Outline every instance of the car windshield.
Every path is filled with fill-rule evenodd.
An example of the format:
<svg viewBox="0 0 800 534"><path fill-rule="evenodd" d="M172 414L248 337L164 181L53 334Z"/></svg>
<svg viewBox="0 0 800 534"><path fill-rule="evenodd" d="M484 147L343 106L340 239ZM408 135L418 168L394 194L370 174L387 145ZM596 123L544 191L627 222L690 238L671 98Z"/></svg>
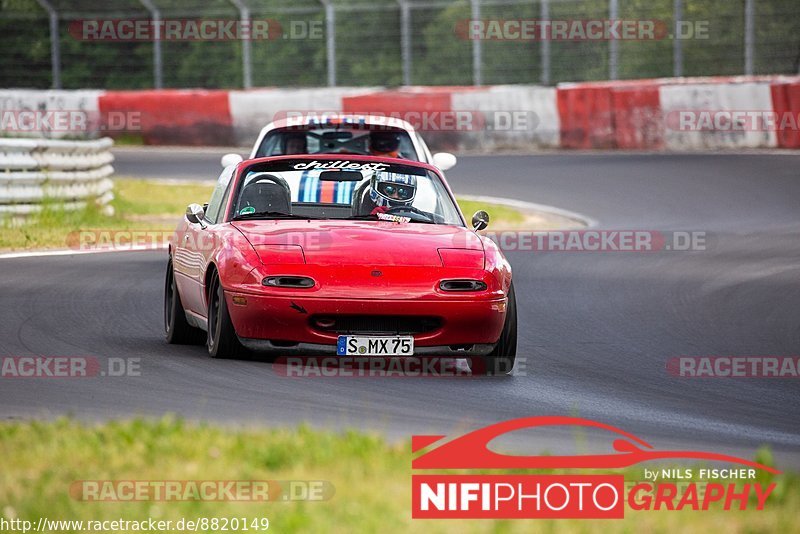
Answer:
<svg viewBox="0 0 800 534"><path fill-rule="evenodd" d="M266 135L256 153L256 157L263 157L298 154L343 154L376 155L396 157L412 161L419 161L419 157L415 150L409 134L403 130L389 129L385 127L371 131L366 127L357 129L337 128L320 128L300 129L293 127L274 131Z"/></svg>
<svg viewBox="0 0 800 534"><path fill-rule="evenodd" d="M404 223L442 224L463 226L463 221L450 195L437 174L420 167L400 163L396 164L341 159L307 160L286 159L278 161L252 165L246 170L237 190L233 207L233 220L256 219L283 219L287 218L383 220Z"/></svg>

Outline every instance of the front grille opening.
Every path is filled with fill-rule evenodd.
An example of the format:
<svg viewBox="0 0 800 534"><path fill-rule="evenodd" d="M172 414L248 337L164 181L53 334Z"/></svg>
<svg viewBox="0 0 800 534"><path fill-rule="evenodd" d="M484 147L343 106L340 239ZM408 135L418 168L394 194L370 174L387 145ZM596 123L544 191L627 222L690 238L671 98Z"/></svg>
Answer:
<svg viewBox="0 0 800 534"><path fill-rule="evenodd" d="M315 283L313 279L307 277L295 276L274 276L265 278L262 282L262 285L274 287L299 288L307 289L314 287Z"/></svg>
<svg viewBox="0 0 800 534"><path fill-rule="evenodd" d="M440 290L451 292L472 292L483 291L487 289L487 286L484 282L476 280L445 280L440 283Z"/></svg>
<svg viewBox="0 0 800 534"><path fill-rule="evenodd" d="M350 315L319 315L310 317L310 323L313 328L320 331L342 334L420 334L434 331L442 327L442 319L435 317L413 316Z"/></svg>

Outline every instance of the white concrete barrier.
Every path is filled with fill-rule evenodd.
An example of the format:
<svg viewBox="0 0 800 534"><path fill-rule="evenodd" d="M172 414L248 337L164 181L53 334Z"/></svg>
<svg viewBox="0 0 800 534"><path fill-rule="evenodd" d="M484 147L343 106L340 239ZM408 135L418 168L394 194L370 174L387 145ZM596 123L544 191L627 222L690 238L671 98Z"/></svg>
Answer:
<svg viewBox="0 0 800 534"><path fill-rule="evenodd" d="M773 148L779 145L775 130L763 129L739 122L747 120L747 113L763 114L773 112L773 106L770 83L747 82L743 83L692 83L676 85L664 85L659 88L662 113L666 121L664 144L667 150L688 150L734 148Z"/></svg>
<svg viewBox="0 0 800 534"><path fill-rule="evenodd" d="M490 87L478 90L455 91L452 95L452 111L463 111L480 112L487 122L485 129L479 132L463 134L466 140L472 138L466 144L488 149L508 147L560 147L560 121L557 104L557 90L553 88L534 86L515 86L507 85Z"/></svg>
<svg viewBox="0 0 800 534"><path fill-rule="evenodd" d="M30 139L0 139L0 214L26 215L40 210L44 202L53 202L67 209L79 209L91 202L101 205L106 213L112 211L108 203L113 199L113 183L109 178L113 173L113 156L110 151L114 141L108 138L92 141L73 141Z"/></svg>
<svg viewBox="0 0 800 534"><path fill-rule="evenodd" d="M7 136L57 139L66 138L76 138L87 139L97 137L101 127L99 100L104 91L98 90L46 90L2 89L0 93L0 132Z"/></svg>

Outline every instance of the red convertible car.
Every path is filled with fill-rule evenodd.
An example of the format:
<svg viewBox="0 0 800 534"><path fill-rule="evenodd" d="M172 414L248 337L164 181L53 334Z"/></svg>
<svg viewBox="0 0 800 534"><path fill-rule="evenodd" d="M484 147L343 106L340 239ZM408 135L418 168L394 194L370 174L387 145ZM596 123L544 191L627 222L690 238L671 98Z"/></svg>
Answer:
<svg viewBox="0 0 800 534"><path fill-rule="evenodd" d="M189 343L205 339L211 357L235 357L247 349L273 355L415 357L438 356L468 359L474 373L504 374L512 371L516 353L517 315L510 265L494 242L476 233L488 224L488 214L479 210L469 228L441 172L431 165L401 159L339 154L271 157L244 161L224 170L207 205L190 204L170 246L165 288L165 330L168 343Z"/></svg>

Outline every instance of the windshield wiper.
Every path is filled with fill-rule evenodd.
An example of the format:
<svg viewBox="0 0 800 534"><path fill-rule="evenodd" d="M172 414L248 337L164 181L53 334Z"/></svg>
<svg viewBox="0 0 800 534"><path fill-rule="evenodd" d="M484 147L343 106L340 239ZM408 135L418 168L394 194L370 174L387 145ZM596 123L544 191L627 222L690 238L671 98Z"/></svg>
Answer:
<svg viewBox="0 0 800 534"><path fill-rule="evenodd" d="M260 212L256 212L238 215L233 218L233 220L258 219L300 219L305 220L318 219L318 217L308 216L305 215L289 214L283 212L273 211L262 211Z"/></svg>

